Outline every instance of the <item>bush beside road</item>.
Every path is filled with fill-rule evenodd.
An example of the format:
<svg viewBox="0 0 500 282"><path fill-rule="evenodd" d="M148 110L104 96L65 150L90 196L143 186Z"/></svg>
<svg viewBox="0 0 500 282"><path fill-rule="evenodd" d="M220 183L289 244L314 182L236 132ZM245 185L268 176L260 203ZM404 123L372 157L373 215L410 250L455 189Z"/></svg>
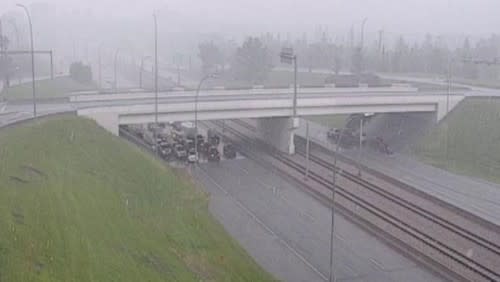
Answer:
<svg viewBox="0 0 500 282"><path fill-rule="evenodd" d="M247 255L212 217L207 210L207 196L195 187L186 177L167 168L153 157L127 142L106 132L91 121L71 116L64 116L41 119L15 127L0 130L0 280L5 281L205 281L267 281L273 279Z"/></svg>

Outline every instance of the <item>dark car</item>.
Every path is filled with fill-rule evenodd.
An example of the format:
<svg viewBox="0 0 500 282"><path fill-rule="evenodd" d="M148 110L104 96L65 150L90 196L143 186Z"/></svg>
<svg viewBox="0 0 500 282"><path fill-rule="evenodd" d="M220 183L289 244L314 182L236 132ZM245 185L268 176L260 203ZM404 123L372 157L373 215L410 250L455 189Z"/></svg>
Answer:
<svg viewBox="0 0 500 282"><path fill-rule="evenodd" d="M214 146L218 146L220 143L220 137L217 135L213 135L208 139L210 140L208 140L210 144Z"/></svg>
<svg viewBox="0 0 500 282"><path fill-rule="evenodd" d="M328 130L327 135L328 138L335 142L340 134L341 132L341 130L337 128L330 128L332 129Z"/></svg>
<svg viewBox="0 0 500 282"><path fill-rule="evenodd" d="M203 135L199 134L197 136L197 142L200 143L204 142L204 138Z"/></svg>
<svg viewBox="0 0 500 282"><path fill-rule="evenodd" d="M187 155L187 152L184 146L180 144L177 144L174 148L175 155L179 160L183 160L186 159Z"/></svg>
<svg viewBox="0 0 500 282"><path fill-rule="evenodd" d="M223 148L223 153L224 157L228 159L232 159L236 158L236 150L232 144L225 144Z"/></svg>
<svg viewBox="0 0 500 282"><path fill-rule="evenodd" d="M172 157L173 151L172 147L170 146L160 146L160 150L159 152L161 157L165 159L170 159Z"/></svg>
<svg viewBox="0 0 500 282"><path fill-rule="evenodd" d="M216 147L210 147L210 149L208 151L208 161L212 162L216 162L220 161L220 154Z"/></svg>

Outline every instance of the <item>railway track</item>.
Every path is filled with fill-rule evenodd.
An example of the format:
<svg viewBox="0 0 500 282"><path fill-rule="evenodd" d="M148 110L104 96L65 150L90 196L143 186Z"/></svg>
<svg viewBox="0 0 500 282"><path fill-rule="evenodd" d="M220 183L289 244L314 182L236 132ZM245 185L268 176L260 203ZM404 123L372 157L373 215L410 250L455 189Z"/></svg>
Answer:
<svg viewBox="0 0 500 282"><path fill-rule="evenodd" d="M398 242L399 247L411 252L417 251L421 257L439 264L441 268L458 276L452 278L474 281L500 281L500 276L498 269L500 265L500 247L493 242L485 239L468 230L397 195L392 194L346 170L336 167L338 175L347 181L368 191L390 204L411 212L412 216L431 224L442 231L447 232L453 236L459 236L481 252L488 252L487 256L481 257L483 261L479 262L466 252L459 251L445 242L436 240L434 236L430 235L417 224L403 218L396 213L386 209L381 205L374 204L372 199L358 195L346 187L336 185L336 193L339 197L335 204L341 206L354 216L362 218L365 223L373 225L387 236ZM303 162L291 156L285 155L275 151L271 151L271 156L296 173L301 174L306 170ZM325 173L319 173L313 168L308 175L310 179L331 191L333 186L332 181L325 177ZM333 172L333 164L317 156L310 155L310 159L316 166ZM226 125L226 130L248 145L248 137L239 131ZM249 131L255 131L255 127L240 120L232 121ZM326 202L331 201L331 196L315 191L316 196L320 195ZM304 151L300 149L298 154L301 158L305 157ZM498 260L490 260L492 257ZM284 169L284 173L289 173ZM309 188L306 183L305 188Z"/></svg>
<svg viewBox="0 0 500 282"><path fill-rule="evenodd" d="M339 175L348 179L353 182L357 183L374 192L395 202L409 210L429 220L450 230L471 241L496 255L500 256L500 246L470 231L423 208L397 195L390 193L346 170L335 168L333 164L316 155L310 154L309 158L312 161L327 169L331 170L335 169ZM306 153L302 148L295 150L299 155L306 158Z"/></svg>

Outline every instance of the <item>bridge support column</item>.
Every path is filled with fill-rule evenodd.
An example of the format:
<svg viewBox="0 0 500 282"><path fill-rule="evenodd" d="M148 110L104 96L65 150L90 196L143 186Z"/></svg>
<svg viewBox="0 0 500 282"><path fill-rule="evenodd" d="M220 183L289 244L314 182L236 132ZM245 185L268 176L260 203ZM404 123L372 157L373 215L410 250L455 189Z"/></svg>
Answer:
<svg viewBox="0 0 500 282"><path fill-rule="evenodd" d="M268 144L283 152L290 154L294 154L295 152L294 138L295 130L298 126L298 119L291 118L287 117L273 117L269 118L261 118L257 119L257 128L261 139Z"/></svg>

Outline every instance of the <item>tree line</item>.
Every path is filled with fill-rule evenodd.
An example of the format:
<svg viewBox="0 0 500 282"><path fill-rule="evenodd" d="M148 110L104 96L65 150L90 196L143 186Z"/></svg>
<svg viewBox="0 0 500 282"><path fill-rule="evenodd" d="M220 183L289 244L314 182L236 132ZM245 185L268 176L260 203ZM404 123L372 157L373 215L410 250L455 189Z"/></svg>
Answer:
<svg viewBox="0 0 500 282"><path fill-rule="evenodd" d="M269 34L257 37L248 37L241 45L230 48L223 48L213 42L202 42L198 47L203 72L218 71L230 69L234 78L256 83L263 81L272 67L280 66L279 53L282 47L292 47L297 55L299 67L309 69L328 69L337 74L345 72L359 74L377 72L404 73L417 73L433 75L449 75L470 79L493 80L498 79L499 73L497 64L476 64L478 60L495 62L499 52L500 42L500 36L494 35L473 42L467 37L459 47L453 48L448 47L443 37L428 35L420 42L408 42L402 35L392 44L386 44L376 41L366 46L351 43L347 44L333 42L325 36L321 39L314 42L309 42L303 38L291 42Z"/></svg>

